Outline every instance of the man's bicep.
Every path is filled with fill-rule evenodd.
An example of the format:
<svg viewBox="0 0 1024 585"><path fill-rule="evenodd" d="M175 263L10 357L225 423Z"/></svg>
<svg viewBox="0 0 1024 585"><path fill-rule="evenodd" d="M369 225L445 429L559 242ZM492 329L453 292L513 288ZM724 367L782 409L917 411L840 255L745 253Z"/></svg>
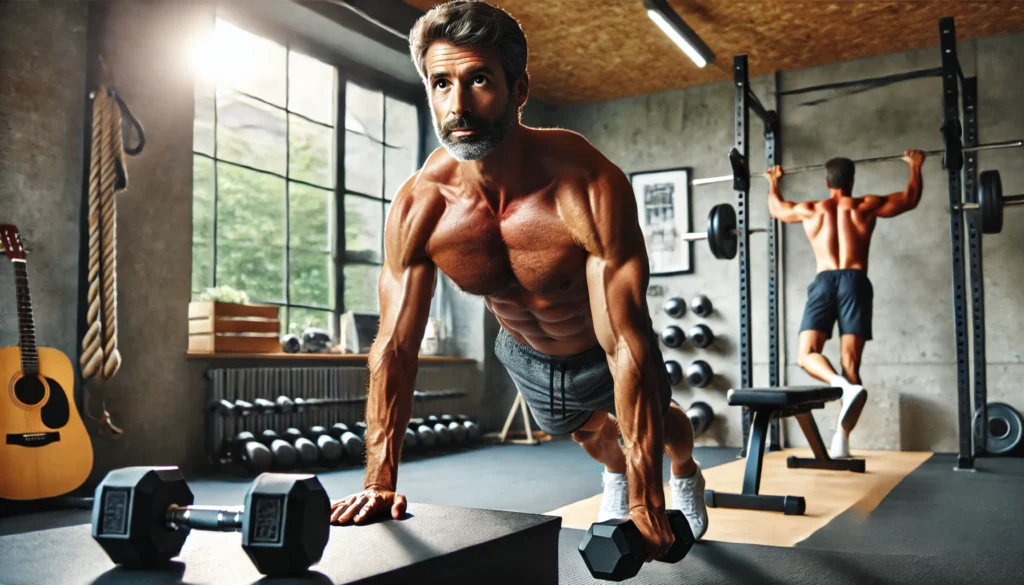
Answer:
<svg viewBox="0 0 1024 585"><path fill-rule="evenodd" d="M910 209L903 191L887 195L879 196L868 196L864 198L869 204L877 217L888 218L894 217Z"/></svg>

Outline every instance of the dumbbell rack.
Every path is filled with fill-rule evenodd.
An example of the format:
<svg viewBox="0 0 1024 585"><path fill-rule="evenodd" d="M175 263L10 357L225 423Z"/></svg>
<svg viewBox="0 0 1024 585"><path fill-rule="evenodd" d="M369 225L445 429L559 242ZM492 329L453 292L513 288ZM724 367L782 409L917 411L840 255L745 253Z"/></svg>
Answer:
<svg viewBox="0 0 1024 585"><path fill-rule="evenodd" d="M209 408L205 408L206 450L209 460L218 467L232 460L231 439L240 432L248 431L259 437L263 430L270 429L282 436L287 428L294 427L304 431L315 425L330 427L339 421L351 427L364 419L366 372L340 368L310 368L294 369L272 368L226 368L208 370L206 374L209 381L207 395ZM465 392L452 390L415 392L413 416L418 417L460 411ZM275 404L272 408L254 408L247 413L237 411L227 416L218 413L213 406L224 400L231 402L239 400L255 405L257 399L263 399ZM303 408L283 406L275 403L282 396L287 397L294 406L295 399L300 398L308 402Z"/></svg>

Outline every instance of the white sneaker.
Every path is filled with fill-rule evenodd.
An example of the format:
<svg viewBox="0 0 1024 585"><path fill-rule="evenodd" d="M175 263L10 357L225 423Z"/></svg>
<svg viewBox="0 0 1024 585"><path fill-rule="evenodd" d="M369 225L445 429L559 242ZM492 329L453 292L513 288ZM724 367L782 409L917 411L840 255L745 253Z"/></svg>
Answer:
<svg viewBox="0 0 1024 585"><path fill-rule="evenodd" d="M602 502L598 514L598 522L625 517L629 515L629 494L627 478L626 474L611 473L604 471L602 475L603 487Z"/></svg>
<svg viewBox="0 0 1024 585"><path fill-rule="evenodd" d="M867 397L867 393L864 387L860 385L852 385L844 389L842 400L842 404L838 420L839 427L844 430L849 434L853 430L866 403Z"/></svg>
<svg viewBox="0 0 1024 585"><path fill-rule="evenodd" d="M831 448L829 453L831 458L835 459L848 458L851 456L849 450L848 438L845 434L842 429L838 429L833 438Z"/></svg>
<svg viewBox="0 0 1024 585"><path fill-rule="evenodd" d="M681 510L689 523L695 539L699 540L705 534L708 524L708 518L704 495L705 491L705 482L699 464L693 475L686 478L680 478L673 476L670 481L670 486L672 494L672 504L671 509Z"/></svg>

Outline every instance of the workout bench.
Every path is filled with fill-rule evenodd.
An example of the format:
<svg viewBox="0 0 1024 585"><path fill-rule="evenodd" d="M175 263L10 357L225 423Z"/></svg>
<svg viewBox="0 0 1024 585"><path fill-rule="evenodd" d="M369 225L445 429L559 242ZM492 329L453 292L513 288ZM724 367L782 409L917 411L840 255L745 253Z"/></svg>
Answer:
<svg viewBox="0 0 1024 585"><path fill-rule="evenodd" d="M787 387L781 388L730 390L727 395L728 405L745 407L751 409L751 432L747 449L747 458L742 493L726 493L705 490L706 506L713 507L783 512L787 515L802 515L805 511L805 498L798 496L759 495L763 458L769 421L790 416L796 416L815 458L787 457L787 467L854 471L862 474L865 470L864 459L832 459L827 452L811 411L823 408L825 403L842 398L843 389L834 387Z"/></svg>

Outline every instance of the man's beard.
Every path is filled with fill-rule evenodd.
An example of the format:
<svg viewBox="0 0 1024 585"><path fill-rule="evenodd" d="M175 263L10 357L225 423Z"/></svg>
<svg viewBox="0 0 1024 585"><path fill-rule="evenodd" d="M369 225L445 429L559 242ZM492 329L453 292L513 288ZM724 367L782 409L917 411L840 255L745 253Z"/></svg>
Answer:
<svg viewBox="0 0 1024 585"><path fill-rule="evenodd" d="M504 112L496 120L486 120L471 114L464 115L456 119L448 120L442 127L434 117L435 132L440 142L453 157L460 161L472 161L481 160L501 146L508 137L518 121L518 109L510 98ZM455 130L475 130L474 134L462 136L451 136Z"/></svg>

